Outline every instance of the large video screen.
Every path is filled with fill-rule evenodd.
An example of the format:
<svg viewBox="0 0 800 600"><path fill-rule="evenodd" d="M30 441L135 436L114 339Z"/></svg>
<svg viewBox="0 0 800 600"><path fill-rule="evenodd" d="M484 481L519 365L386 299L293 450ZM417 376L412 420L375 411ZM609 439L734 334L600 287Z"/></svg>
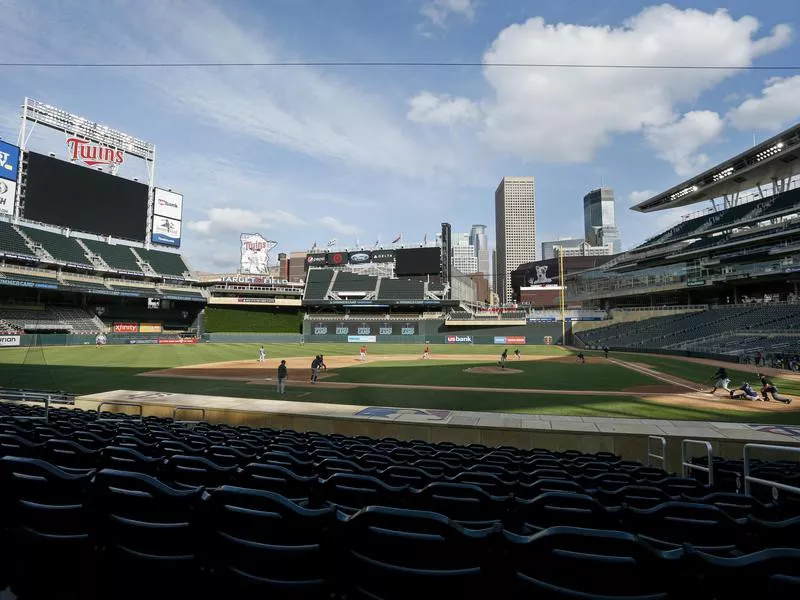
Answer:
<svg viewBox="0 0 800 600"><path fill-rule="evenodd" d="M395 273L397 276L418 275L435 275L440 273L441 266L440 261L440 248L436 247L432 248L413 248L399 249L395 251L396 260L395 265Z"/></svg>
<svg viewBox="0 0 800 600"><path fill-rule="evenodd" d="M81 231L139 241L145 241L148 195L147 185L73 164L45 155L28 152L27 182L23 218Z"/></svg>

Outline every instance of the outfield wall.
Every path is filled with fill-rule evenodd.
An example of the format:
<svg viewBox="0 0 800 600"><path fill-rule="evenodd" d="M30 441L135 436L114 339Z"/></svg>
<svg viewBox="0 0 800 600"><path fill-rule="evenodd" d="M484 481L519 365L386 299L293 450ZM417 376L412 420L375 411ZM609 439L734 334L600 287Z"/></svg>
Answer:
<svg viewBox="0 0 800 600"><path fill-rule="evenodd" d="M96 337L94 334L86 335L60 334L23 334L19 335L0 335L0 348L47 346L61 346L94 345ZM110 334L106 334L107 344L113 345L142 344L154 345L163 344L184 344L197 342L196 338L182 338L176 335L160 334Z"/></svg>
<svg viewBox="0 0 800 600"><path fill-rule="evenodd" d="M346 343L433 344L530 345L561 344L562 330L560 323L535 323L523 326L496 326L450 327L442 320L385 321L353 318L336 321L316 321L311 317L303 322L303 336L306 342L335 343Z"/></svg>

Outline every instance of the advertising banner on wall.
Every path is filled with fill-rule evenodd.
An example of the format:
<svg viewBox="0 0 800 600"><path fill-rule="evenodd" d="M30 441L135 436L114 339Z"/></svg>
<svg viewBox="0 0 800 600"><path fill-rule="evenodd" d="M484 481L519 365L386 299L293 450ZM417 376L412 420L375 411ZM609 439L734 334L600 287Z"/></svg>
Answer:
<svg viewBox="0 0 800 600"><path fill-rule="evenodd" d="M0 179L5 179L17 182L20 156L20 150L18 147L1 140L0 141Z"/></svg>
<svg viewBox="0 0 800 600"><path fill-rule="evenodd" d="M154 214L160 216L180 221L182 220L182 213L183 195L167 190L156 188L154 191Z"/></svg>
<svg viewBox="0 0 800 600"><path fill-rule="evenodd" d="M153 219L152 238L152 242L155 243L179 247L181 242L181 221L161 216L154 215Z"/></svg>
<svg viewBox="0 0 800 600"><path fill-rule="evenodd" d="M326 262L326 254L308 254L306 257L306 270L310 267L321 267L325 266Z"/></svg>
<svg viewBox="0 0 800 600"><path fill-rule="evenodd" d="M372 262L381 263L394 262L395 258L395 254L393 250L374 250L371 254L371 258Z"/></svg>
<svg viewBox="0 0 800 600"><path fill-rule="evenodd" d="M113 331L116 333L137 333L139 330L139 323L123 322L118 322L113 324Z"/></svg>
<svg viewBox="0 0 800 600"><path fill-rule="evenodd" d="M329 266L342 266L348 263L348 252L335 252L333 253L328 253L326 259L326 264Z"/></svg>
<svg viewBox="0 0 800 600"><path fill-rule="evenodd" d="M141 323L139 326L139 333L162 333L162 327L161 323Z"/></svg>
<svg viewBox="0 0 800 600"><path fill-rule="evenodd" d="M367 251L358 251L354 252L350 252L348 256L348 260L349 264L353 265L364 264L371 262L371 253Z"/></svg>
<svg viewBox="0 0 800 600"><path fill-rule="evenodd" d="M268 270L268 266L270 243L260 234L252 234L244 233L240 235L241 250L240 254L241 258L240 262L241 272L248 274L267 274Z"/></svg>
<svg viewBox="0 0 800 600"><path fill-rule="evenodd" d="M509 345L526 345L526 336L494 336L494 344Z"/></svg>
<svg viewBox="0 0 800 600"><path fill-rule="evenodd" d="M347 339L348 343L375 343L377 340L376 336L372 335L350 335Z"/></svg>
<svg viewBox="0 0 800 600"><path fill-rule="evenodd" d="M17 182L15 181L4 179L0 179L0 214L10 215L14 215Z"/></svg>
<svg viewBox="0 0 800 600"><path fill-rule="evenodd" d="M18 336L0 336L0 347L6 347L19 346L21 337L17 335Z"/></svg>
<svg viewBox="0 0 800 600"><path fill-rule="evenodd" d="M446 342L449 344L455 344L464 343L473 344L473 336L448 335L446 338Z"/></svg>

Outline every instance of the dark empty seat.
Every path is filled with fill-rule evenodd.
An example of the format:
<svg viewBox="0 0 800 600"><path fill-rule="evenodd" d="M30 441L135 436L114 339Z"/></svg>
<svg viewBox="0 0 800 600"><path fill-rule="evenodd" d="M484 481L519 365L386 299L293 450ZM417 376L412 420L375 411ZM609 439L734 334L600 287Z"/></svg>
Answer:
<svg viewBox="0 0 800 600"><path fill-rule="evenodd" d="M332 592L333 554L329 547L333 541L334 512L333 508L313 510L300 507L280 495L264 491L224 486L214 491L207 500L205 508L204 544L208 549L207 561L211 569L213 586L210 597L223 598L329 598Z"/></svg>
<svg viewBox="0 0 800 600"><path fill-rule="evenodd" d="M522 599L580 599L601 598L605 600L657 600L682 597L677 595L679 550L671 554L659 552L642 543L633 535L616 531L606 531L566 527L554 527L531 536L520 536L504 531L505 543L502 558L503 569L509 570L513 586L512 597Z"/></svg>
<svg viewBox="0 0 800 600"><path fill-rule="evenodd" d="M251 463L244 466L236 478L241 487L250 488L276 493L298 504L304 504L308 502L314 485L317 480L315 476L300 476L287 468L276 464Z"/></svg>
<svg viewBox="0 0 800 600"><path fill-rule="evenodd" d="M197 509L203 493L202 489L174 489L147 475L107 469L97 472L94 488L96 516L99 524L98 533L102 551L101 596L109 598L172 598L186 594L194 594L198 584L199 565L198 560Z"/></svg>
<svg viewBox="0 0 800 600"><path fill-rule="evenodd" d="M407 487L392 487L375 477L367 475L348 473L337 473L324 480L320 481L319 490L319 500L335 506L340 510L350 514L369 506L384 506L402 508L406 501Z"/></svg>
<svg viewBox="0 0 800 600"><path fill-rule="evenodd" d="M487 598L490 591L483 566L489 549L488 531L470 531L462 529L439 514L378 507L371 507L348 518L341 514L342 526L347 532L340 539L342 544L337 567L348 598L368 598L378 600L404 600L422 595L431 598Z"/></svg>
<svg viewBox="0 0 800 600"><path fill-rule="evenodd" d="M489 527L498 522L504 517L507 505L507 498L496 497L491 495L476 485L446 482L434 482L422 489L412 493L410 497L410 504L414 509L422 511L437 512L443 515L465 527L478 529Z"/></svg>
<svg viewBox="0 0 800 600"><path fill-rule="evenodd" d="M13 566L4 563L3 567L11 567L11 589L20 597L45 598L51 597L68 598L80 598L90 590L91 574L84 568L91 558L92 551L90 511L87 503L89 486L93 473L81 474L69 473L38 459L7 456L0 459L0 487L2 494L0 513L4 530L10 533L4 544L14 552L4 553L7 560L13 561ZM43 576L42 565L47 565L47 575Z"/></svg>

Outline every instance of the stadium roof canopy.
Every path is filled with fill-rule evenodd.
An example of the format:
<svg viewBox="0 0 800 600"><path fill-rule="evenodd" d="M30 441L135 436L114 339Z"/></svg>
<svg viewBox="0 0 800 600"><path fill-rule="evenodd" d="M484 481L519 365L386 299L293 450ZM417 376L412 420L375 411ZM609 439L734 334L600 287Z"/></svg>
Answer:
<svg viewBox="0 0 800 600"><path fill-rule="evenodd" d="M800 124L798 124L720 164L661 193L632 207L632 211L651 212L679 207L703 201L724 197L736 197L739 192L788 179L800 172Z"/></svg>

